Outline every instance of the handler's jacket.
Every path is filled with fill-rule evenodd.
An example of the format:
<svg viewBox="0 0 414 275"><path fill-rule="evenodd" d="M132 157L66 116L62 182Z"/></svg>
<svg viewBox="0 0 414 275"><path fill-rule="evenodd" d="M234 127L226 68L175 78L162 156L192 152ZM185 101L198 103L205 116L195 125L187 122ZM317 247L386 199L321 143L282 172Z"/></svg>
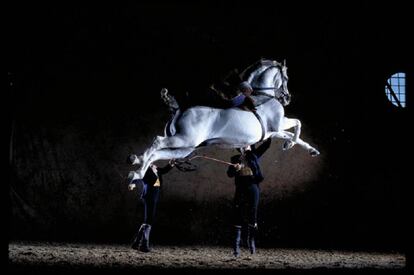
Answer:
<svg viewBox="0 0 414 275"><path fill-rule="evenodd" d="M143 188L142 192L141 197L145 197L146 194L150 191L155 188L160 188L163 182L162 175L167 173L174 167L169 164L165 165L167 166L160 168L159 166L157 169L157 174L153 171L151 167L148 168L145 174L143 179L141 181L143 184Z"/></svg>
<svg viewBox="0 0 414 275"><path fill-rule="evenodd" d="M235 177L235 182L236 186L247 184L258 184L264 180L264 178L260 168L259 163L260 158L264 153L270 146L271 142L271 138L269 138L264 142L256 149L254 145L252 146L252 150L245 153L245 162L244 160L245 167L238 171L237 172L234 166L229 166L226 174L230 177ZM242 163L241 154L231 157L231 163L237 164L238 163Z"/></svg>

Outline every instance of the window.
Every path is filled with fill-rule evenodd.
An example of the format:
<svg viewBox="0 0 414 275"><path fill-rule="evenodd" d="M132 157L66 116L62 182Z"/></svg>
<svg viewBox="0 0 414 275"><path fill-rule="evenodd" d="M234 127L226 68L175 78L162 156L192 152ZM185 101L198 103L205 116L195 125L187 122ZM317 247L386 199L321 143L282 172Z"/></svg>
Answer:
<svg viewBox="0 0 414 275"><path fill-rule="evenodd" d="M389 78L388 79L386 83L385 88L386 95L390 102L396 106L401 107L406 107L406 74L402 72L399 72L394 74Z"/></svg>

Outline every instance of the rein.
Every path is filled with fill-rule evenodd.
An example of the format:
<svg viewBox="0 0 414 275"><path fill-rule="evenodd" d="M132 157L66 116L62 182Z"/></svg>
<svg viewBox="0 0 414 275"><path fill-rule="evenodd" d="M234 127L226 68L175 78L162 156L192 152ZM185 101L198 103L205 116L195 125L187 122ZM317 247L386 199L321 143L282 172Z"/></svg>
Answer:
<svg viewBox="0 0 414 275"><path fill-rule="evenodd" d="M271 98L275 98L279 100L280 97L284 97L282 96L276 97L276 95L271 95L268 94L264 92L260 92L260 90L273 90L275 94L279 91L282 90L282 92L279 94L284 94L283 92L283 88L282 87L278 88L274 87L262 87L264 88L256 87L252 87L254 91L255 94L260 95L266 96Z"/></svg>
<svg viewBox="0 0 414 275"><path fill-rule="evenodd" d="M287 95L284 92L282 87L278 88L274 87L265 87L261 88L257 87L252 87L254 91L254 94L257 95L265 96L269 98L274 98L280 102L282 103L282 99ZM260 92L259 90L273 90L275 95L270 95L264 92ZM279 94L279 96L275 96L278 91L282 91Z"/></svg>
<svg viewBox="0 0 414 275"><path fill-rule="evenodd" d="M202 155L196 155L192 157L187 159L179 160L175 160L175 165L177 168L178 169L183 172L188 172L197 170L198 166L193 163L190 161L196 158L202 158L215 161L220 163L228 165L235 166L236 164L228 162L218 159Z"/></svg>
<svg viewBox="0 0 414 275"><path fill-rule="evenodd" d="M197 155L195 156L190 158L189 161L190 161L196 158L202 158L211 160L221 163L234 166L235 164L228 162L218 159L210 157L209 157L202 155Z"/></svg>

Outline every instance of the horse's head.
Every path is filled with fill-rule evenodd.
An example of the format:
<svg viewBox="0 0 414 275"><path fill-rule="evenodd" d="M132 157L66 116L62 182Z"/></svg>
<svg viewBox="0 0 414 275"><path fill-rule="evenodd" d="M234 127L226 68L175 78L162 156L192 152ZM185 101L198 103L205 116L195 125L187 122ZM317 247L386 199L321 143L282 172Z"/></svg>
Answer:
<svg viewBox="0 0 414 275"><path fill-rule="evenodd" d="M256 94L260 94L265 95L276 98L284 107L290 103L291 97L287 87L288 78L287 73L286 61L283 62L283 64L276 61L262 59L257 62L246 69L242 74L242 78L249 82L253 88Z"/></svg>
<svg viewBox="0 0 414 275"><path fill-rule="evenodd" d="M290 93L289 93L287 85L288 81L287 71L286 60L284 60L283 64L278 64L280 65L281 83L277 90L275 90L275 96L282 104L284 106L288 105L290 103L291 97Z"/></svg>

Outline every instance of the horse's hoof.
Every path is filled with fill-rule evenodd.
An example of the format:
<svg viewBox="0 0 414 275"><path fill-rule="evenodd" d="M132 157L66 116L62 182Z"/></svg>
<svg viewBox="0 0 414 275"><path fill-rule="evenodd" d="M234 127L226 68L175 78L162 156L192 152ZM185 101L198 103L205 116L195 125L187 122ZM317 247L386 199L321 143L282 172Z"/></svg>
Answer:
<svg viewBox="0 0 414 275"><path fill-rule="evenodd" d="M283 150L287 150L293 147L295 143L292 141L285 141L283 145Z"/></svg>
<svg viewBox="0 0 414 275"><path fill-rule="evenodd" d="M319 151L315 149L311 149L309 152L312 157L318 156L320 153Z"/></svg>
<svg viewBox="0 0 414 275"><path fill-rule="evenodd" d="M127 163L129 164L136 165L140 164L140 161L138 157L134 154L130 155L127 159Z"/></svg>

